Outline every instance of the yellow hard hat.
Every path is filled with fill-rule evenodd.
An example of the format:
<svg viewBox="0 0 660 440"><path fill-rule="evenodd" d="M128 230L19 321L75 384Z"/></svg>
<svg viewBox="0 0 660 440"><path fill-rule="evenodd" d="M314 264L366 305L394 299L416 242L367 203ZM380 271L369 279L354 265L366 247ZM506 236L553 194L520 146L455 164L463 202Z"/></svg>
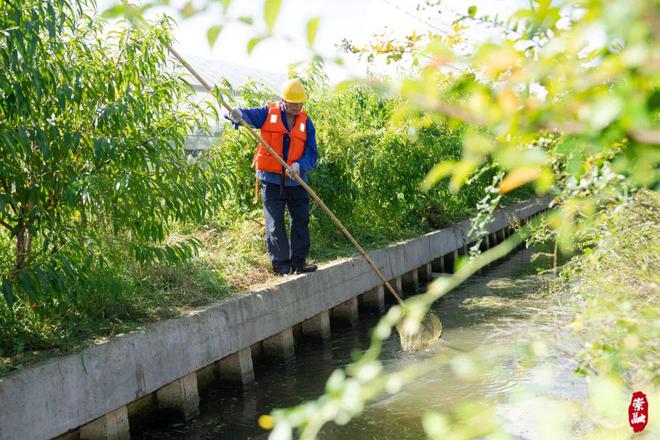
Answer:
<svg viewBox="0 0 660 440"><path fill-rule="evenodd" d="M282 98L286 101L293 103L302 103L306 101L307 97L305 92L304 87L301 81L297 79L290 79L283 85L282 90Z"/></svg>

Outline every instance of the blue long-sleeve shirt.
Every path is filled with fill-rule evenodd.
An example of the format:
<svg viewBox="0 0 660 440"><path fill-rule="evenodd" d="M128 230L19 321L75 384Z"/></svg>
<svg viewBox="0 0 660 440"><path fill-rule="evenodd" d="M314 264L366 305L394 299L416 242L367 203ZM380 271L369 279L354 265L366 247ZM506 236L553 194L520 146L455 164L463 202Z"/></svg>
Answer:
<svg viewBox="0 0 660 440"><path fill-rule="evenodd" d="M315 129L310 117L307 117L305 130L307 134L303 155L297 162L300 167L300 174L302 179L307 183L307 174L315 168L318 158L318 152L315 134ZM246 123L260 129L267 119L268 111L268 105L256 108L241 108L242 116ZM282 175L275 173L257 170L257 178L264 182L275 184L280 184ZM283 138L283 159L287 162L290 143L290 136L286 133ZM284 186L299 186L298 182L285 175ZM281 119L286 129L289 130L284 108L280 105ZM238 129L238 123L234 126Z"/></svg>

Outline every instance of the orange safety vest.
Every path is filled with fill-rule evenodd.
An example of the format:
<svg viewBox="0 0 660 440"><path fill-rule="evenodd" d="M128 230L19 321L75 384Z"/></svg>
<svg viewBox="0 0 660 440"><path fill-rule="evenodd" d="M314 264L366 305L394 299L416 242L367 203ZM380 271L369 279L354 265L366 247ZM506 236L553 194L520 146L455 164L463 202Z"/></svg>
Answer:
<svg viewBox="0 0 660 440"><path fill-rule="evenodd" d="M307 114L301 111L297 116L293 127L289 132L285 127L282 121L281 111L278 104L274 103L268 103L268 114L266 120L261 128L261 136L280 157L283 157L283 138L285 134L289 134L290 142L287 160L287 164L291 165L303 156L307 136L306 129ZM259 143L255 157L256 168L261 171L271 172L275 173L282 174L282 166L269 152L262 144Z"/></svg>

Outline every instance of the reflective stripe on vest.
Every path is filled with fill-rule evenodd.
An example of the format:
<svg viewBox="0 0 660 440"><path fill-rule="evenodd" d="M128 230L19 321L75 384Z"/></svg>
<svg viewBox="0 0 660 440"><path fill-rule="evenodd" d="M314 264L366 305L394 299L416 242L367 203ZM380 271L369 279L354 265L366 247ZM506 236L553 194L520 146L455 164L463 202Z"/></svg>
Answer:
<svg viewBox="0 0 660 440"><path fill-rule="evenodd" d="M275 103L268 103L268 115L261 129L261 136L280 157L283 157L283 139L285 134L289 134L290 140L287 162L290 165L298 160L303 156L304 152L307 134L305 129L307 117L306 113L301 111L297 116L295 122L291 131L287 131L282 121L281 112L279 105ZM263 145L259 144L255 159L257 170L282 174L282 166L268 151Z"/></svg>

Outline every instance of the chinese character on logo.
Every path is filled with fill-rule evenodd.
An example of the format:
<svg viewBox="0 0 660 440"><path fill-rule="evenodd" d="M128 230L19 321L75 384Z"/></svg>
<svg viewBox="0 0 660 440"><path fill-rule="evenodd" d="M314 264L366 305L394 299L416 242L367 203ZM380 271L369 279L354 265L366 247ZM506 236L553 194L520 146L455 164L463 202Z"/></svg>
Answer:
<svg viewBox="0 0 660 440"><path fill-rule="evenodd" d="M633 393L628 411L629 417L629 423L634 432L640 432L644 430L648 422L648 401L645 395L640 391L638 391Z"/></svg>

